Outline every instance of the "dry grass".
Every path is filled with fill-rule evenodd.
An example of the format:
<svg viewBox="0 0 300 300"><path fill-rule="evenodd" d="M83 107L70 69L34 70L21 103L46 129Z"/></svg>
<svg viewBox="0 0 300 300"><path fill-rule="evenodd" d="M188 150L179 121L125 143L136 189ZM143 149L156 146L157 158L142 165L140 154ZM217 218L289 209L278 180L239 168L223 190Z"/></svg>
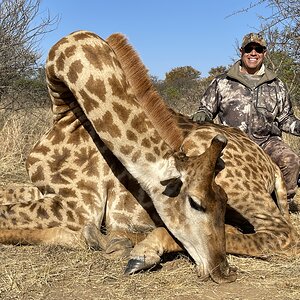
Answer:
<svg viewBox="0 0 300 300"><path fill-rule="evenodd" d="M35 143L39 140L42 135L49 127L52 119L50 111L45 109L36 109L30 111L22 110L9 114L5 111L0 111L0 154L1 152L0 161L0 182L15 181L23 182L26 177L25 164L26 157Z"/></svg>
<svg viewBox="0 0 300 300"><path fill-rule="evenodd" d="M273 257L269 260L229 256L230 264L238 267L238 279L234 283L219 285L211 281L201 282L197 276L193 265L188 258L182 255L175 257L165 257L160 267L156 270L130 276L124 276L123 271L127 260L112 260L106 257L100 252L72 250L58 247L26 246L21 247L0 245L0 299L51 299L55 300L92 299L174 299L183 300L196 299L251 300L300 299L300 258L285 258ZM0 122L3 126L0 132L0 182L17 181L23 182L27 179L24 164L25 155L48 127L51 119L49 112L36 111L33 115L20 114L4 118L0 114ZM292 220L300 233L300 214L292 214ZM299 151L300 147L296 139L293 147ZM300 204L300 191L296 197Z"/></svg>
<svg viewBox="0 0 300 300"><path fill-rule="evenodd" d="M126 260L111 260L105 257L101 252L81 251L59 248L36 246L17 247L13 246L1 246L0 251L1 268L0 275L0 298L4 300L9 299L62 299L66 300L81 299L116 299L120 300L131 299L176 299L180 300L199 299L247 300L268 299L300 299L300 284L299 280L300 268L300 258L272 258L268 261L241 257L229 256L230 263L238 268L238 279L235 283L217 285L211 281L201 282L197 276L193 266L186 256L181 255L163 262L160 269L130 276L123 276L123 270L126 264Z"/></svg>

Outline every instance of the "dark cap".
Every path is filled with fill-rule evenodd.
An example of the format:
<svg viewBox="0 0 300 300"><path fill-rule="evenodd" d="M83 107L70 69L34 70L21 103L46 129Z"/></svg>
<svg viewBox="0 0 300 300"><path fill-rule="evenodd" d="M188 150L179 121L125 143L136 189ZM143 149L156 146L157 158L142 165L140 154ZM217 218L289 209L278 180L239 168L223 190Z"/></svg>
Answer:
<svg viewBox="0 0 300 300"><path fill-rule="evenodd" d="M265 40L261 34L257 33L249 33L243 37L243 41L241 47L242 48L243 48L250 43L255 43L259 44L264 47L267 45Z"/></svg>

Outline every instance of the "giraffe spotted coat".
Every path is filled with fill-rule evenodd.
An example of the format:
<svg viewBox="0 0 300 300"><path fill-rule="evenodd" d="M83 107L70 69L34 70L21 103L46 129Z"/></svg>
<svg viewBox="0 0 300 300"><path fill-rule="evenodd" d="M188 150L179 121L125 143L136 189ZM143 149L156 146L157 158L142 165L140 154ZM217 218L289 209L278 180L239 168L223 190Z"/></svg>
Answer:
<svg viewBox="0 0 300 300"><path fill-rule="evenodd" d="M183 140L172 140L168 142L173 149L180 149L188 156L194 156L203 153L210 143L211 139L217 134L222 134L227 138L228 142L222 157L225 163L225 168L217 175L216 180L224 189L228 197L226 216L226 224L228 224L226 235L226 247L228 253L256 256L264 256L269 254L300 255L299 236L291 222L288 210L286 189L282 175L278 167L265 152L244 133L238 129L210 123L200 125L191 121L187 117L170 110L184 138ZM145 110L149 118L158 129L161 136L168 133L160 124L160 117L166 107L164 102L154 89L148 76L145 66L139 60L139 69L132 75L133 65L129 63L119 54L120 61L138 98L140 104ZM137 55L122 34L114 34L107 39L109 43L118 55L123 48L131 49L133 55ZM157 95L150 100L135 90L142 83ZM160 109L154 112L152 108L156 102L160 102Z"/></svg>
<svg viewBox="0 0 300 300"><path fill-rule="evenodd" d="M131 257L126 272L131 273L158 263L163 252L182 249L170 236L169 231L177 238L193 258L199 268L200 275L205 277L210 275L216 282L226 282L235 280L236 276L228 265L226 258L224 220L227 197L222 188L215 183L215 174L220 170L220 154L227 142L223 135L216 135L205 153L193 158L174 152L160 136L139 105L115 54L107 43L93 33L80 31L63 38L50 50L46 67L47 81L53 106L54 120L53 126L35 146L27 160L27 170L32 181L44 197L29 201L8 204L4 198L1 208L0 223L0 243L38 243L80 246L86 242L93 248L103 248L109 253L137 244L130 253ZM163 138L179 140L183 136L168 115L163 123L168 125L170 135ZM106 236L99 232L103 224L107 232Z"/></svg>

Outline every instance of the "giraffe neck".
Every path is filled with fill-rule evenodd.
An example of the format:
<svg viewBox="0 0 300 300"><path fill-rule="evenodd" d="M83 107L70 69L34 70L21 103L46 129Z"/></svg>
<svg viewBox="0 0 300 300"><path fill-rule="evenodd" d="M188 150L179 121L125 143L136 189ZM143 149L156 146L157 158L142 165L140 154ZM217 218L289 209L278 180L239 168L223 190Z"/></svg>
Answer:
<svg viewBox="0 0 300 300"><path fill-rule="evenodd" d="M151 193L152 189L161 188L160 181L180 176L175 166L175 162L170 149L147 118L142 108L138 105L116 56L107 43L97 36L91 33L81 31L72 34L58 42L50 51L46 67L46 72L49 91L53 102L54 111L58 112L58 118L64 114L73 103L78 103L89 120L97 133L105 143L124 165L133 176L137 179L145 189Z"/></svg>

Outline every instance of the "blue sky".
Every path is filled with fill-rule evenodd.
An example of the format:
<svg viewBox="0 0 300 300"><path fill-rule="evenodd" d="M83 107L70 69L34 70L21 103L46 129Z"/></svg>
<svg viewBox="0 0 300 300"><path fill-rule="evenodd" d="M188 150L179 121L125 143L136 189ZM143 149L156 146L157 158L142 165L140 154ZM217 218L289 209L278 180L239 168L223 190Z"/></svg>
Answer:
<svg viewBox="0 0 300 300"><path fill-rule="evenodd" d="M59 15L60 19L57 29L47 34L40 45L43 55L42 60L44 61L51 46L61 38L74 31L82 29L92 31L104 38L115 32L120 32L126 35L129 41L136 49L151 75L156 76L160 79L165 79L165 73L176 67L191 66L201 72L203 76L207 76L209 70L213 67L231 64L233 59L237 59L236 50L236 41L240 42L244 34L258 30L260 23L258 15L270 15L270 10L263 4L248 12L226 17L234 12L247 7L254 1L228 0L203 1L198 0L85 0L42 0L41 12L49 11L52 16Z"/></svg>

